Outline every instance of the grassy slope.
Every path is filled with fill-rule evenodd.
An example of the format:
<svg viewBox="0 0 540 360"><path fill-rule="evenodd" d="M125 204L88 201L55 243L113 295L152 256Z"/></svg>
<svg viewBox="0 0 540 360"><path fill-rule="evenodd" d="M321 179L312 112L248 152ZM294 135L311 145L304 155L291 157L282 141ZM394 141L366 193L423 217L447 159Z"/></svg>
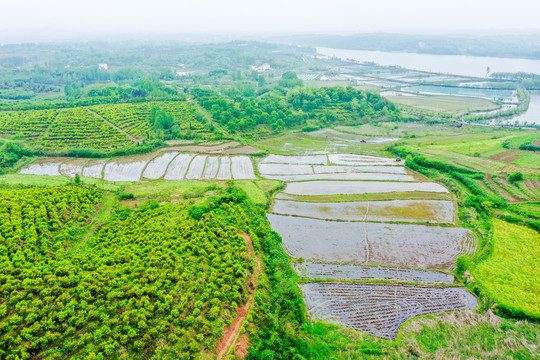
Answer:
<svg viewBox="0 0 540 360"><path fill-rule="evenodd" d="M495 301L504 306L523 311L524 314L534 317L540 317L540 289L538 285L538 279L540 279L540 269L538 265L540 261L540 235L532 229L495 219L493 219L493 252L483 261L471 270L472 274L488 295Z"/></svg>

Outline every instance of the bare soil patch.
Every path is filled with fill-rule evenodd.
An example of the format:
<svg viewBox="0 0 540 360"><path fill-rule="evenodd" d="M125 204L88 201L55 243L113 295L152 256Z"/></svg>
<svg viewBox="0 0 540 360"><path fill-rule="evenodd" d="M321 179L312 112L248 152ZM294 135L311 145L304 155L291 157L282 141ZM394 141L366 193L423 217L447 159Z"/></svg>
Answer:
<svg viewBox="0 0 540 360"><path fill-rule="evenodd" d="M490 159L503 162L506 163L511 163L516 160L520 158L521 154L518 151L514 150L509 150L494 155L490 157Z"/></svg>

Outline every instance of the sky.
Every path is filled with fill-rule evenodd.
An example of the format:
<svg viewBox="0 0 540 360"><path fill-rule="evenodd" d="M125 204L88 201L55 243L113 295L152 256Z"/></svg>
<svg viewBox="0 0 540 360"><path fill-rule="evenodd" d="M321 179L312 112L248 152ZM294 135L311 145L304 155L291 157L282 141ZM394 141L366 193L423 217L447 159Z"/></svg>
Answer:
<svg viewBox="0 0 540 360"><path fill-rule="evenodd" d="M12 37L28 35L60 34L65 36L115 34L229 34L338 33L345 34L367 32L437 33L459 33L540 32L540 0L326 0L162 0L2 0L0 7L0 37Z"/></svg>

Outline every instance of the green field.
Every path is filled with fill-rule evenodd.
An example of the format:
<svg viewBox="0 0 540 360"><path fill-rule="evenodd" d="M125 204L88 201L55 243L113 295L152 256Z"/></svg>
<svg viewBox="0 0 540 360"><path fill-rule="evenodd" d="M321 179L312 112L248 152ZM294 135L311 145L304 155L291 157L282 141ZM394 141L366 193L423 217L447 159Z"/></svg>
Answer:
<svg viewBox="0 0 540 360"><path fill-rule="evenodd" d="M522 314L536 318L540 317L540 289L537 282L540 277L540 269L538 265L540 260L540 237L538 232L525 227L498 220L493 220L493 251L487 258L472 269L472 275L486 293L497 303L509 312L518 315Z"/></svg>
<svg viewBox="0 0 540 360"><path fill-rule="evenodd" d="M488 111L497 109L500 107L489 100L478 98L452 96L386 96L386 98L397 104L416 109L426 110L431 112L448 114L453 115L464 115L471 112L480 111Z"/></svg>

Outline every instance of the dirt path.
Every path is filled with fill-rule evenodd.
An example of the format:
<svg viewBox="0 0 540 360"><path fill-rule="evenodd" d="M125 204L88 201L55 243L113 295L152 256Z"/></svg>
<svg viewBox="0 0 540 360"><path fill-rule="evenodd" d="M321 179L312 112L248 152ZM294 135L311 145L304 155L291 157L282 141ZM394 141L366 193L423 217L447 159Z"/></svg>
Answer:
<svg viewBox="0 0 540 360"><path fill-rule="evenodd" d="M95 214L90 223L86 229L82 234L78 236L78 240L73 243L67 250L70 254L76 253L83 252L86 248L88 241L93 234L101 227L106 224L107 220L110 216L111 211L114 203L115 198L113 194L105 193L104 196L103 203L99 205Z"/></svg>
<svg viewBox="0 0 540 360"><path fill-rule="evenodd" d="M47 127L37 138L37 139L41 140L46 133L49 132L49 131L53 125L54 125L58 118L61 112L65 110L66 109L59 109L57 114L54 119Z"/></svg>
<svg viewBox="0 0 540 360"><path fill-rule="evenodd" d="M245 240L247 247L248 257L255 260L255 264L253 272L250 278L250 283L248 289L249 294L247 302L242 306L237 309L237 315L231 324L226 330L222 338L216 347L217 357L218 360L225 359L229 353L232 346L236 344L238 340L243 321L251 309L254 303L254 297L258 284L258 279L261 272L261 264L259 259L256 255L250 236L243 232L241 235ZM250 346L244 333L239 342L239 348L236 352L242 359L247 353L247 347Z"/></svg>

